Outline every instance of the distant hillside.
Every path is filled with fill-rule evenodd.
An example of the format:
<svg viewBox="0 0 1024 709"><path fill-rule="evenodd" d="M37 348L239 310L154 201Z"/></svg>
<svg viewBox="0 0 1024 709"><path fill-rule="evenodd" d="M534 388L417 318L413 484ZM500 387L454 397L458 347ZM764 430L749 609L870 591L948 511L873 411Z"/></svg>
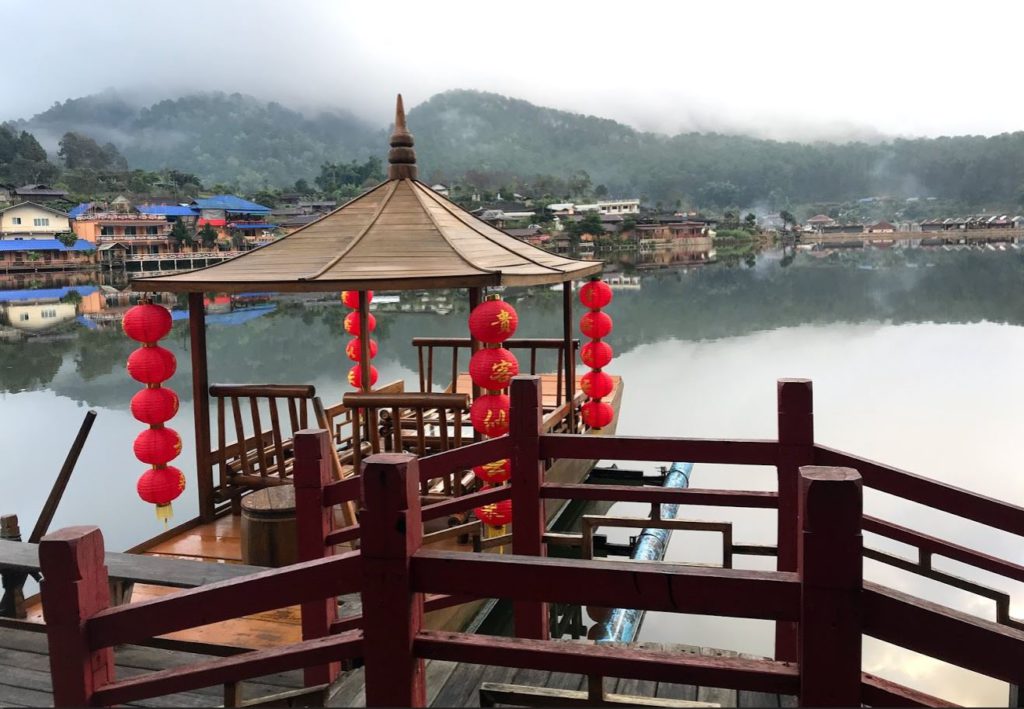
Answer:
<svg viewBox="0 0 1024 709"><path fill-rule="evenodd" d="M879 143L814 144L788 143L731 135L689 133L671 137L638 131L610 120L534 106L528 102L480 92L452 91L436 95L410 112L409 121L425 171L440 170L458 176L467 171L503 171L525 177L539 173L567 176L575 170L586 170L594 184L604 184L613 194L644 194L650 201L679 199L698 207L754 206L760 204L776 208L784 204L841 201L877 195L904 197L935 197L971 204L1015 204L1024 189L1024 132L988 137L968 136L949 138L902 140Z"/></svg>
<svg viewBox="0 0 1024 709"><path fill-rule="evenodd" d="M102 143L114 142L132 167L154 170L173 168L197 174L208 184L220 182L237 184L245 190L270 185L289 185L297 179L315 176L323 160L342 161L367 158L383 138L380 131L343 110L308 116L273 103L238 94L197 94L159 102L147 108L134 107L111 92L65 101L17 125L32 132L53 153L61 136L68 130L85 134Z"/></svg>
<svg viewBox="0 0 1024 709"><path fill-rule="evenodd" d="M901 140L878 143L815 144L787 143L730 135L689 133L671 137L638 131L615 121L535 106L525 101L480 92L457 90L438 94L409 112L409 125L414 135L424 180L468 181L478 186L517 186L555 194L569 178L585 170L592 186L603 185L607 194L644 196L648 202L711 209L762 207L772 211L789 205L848 201L871 196L934 197L969 208L1018 209L1024 186L1024 131L996 136ZM198 174L208 184L224 181L250 191L264 186L288 186L301 177L311 181L323 163L386 156L386 126L372 126L343 110L310 115L238 94L195 94L138 109L111 92L67 101L17 125L34 133L53 154L58 138L68 129L117 145L132 167L151 169L172 168Z"/></svg>

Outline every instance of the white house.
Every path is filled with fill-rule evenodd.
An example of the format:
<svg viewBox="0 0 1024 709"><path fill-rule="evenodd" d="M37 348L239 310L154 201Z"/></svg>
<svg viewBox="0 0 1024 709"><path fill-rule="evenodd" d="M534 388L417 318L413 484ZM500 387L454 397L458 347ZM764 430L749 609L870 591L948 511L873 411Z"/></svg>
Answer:
<svg viewBox="0 0 1024 709"><path fill-rule="evenodd" d="M67 233L71 231L70 224L67 213L31 202L23 202L0 211L0 239L51 238L56 234Z"/></svg>

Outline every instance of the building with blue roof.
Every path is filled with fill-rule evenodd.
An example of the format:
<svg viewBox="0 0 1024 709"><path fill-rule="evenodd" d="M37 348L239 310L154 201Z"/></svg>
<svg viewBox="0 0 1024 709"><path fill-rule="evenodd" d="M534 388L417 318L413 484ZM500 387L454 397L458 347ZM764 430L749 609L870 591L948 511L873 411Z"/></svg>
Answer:
<svg viewBox="0 0 1024 709"><path fill-rule="evenodd" d="M192 201L191 205L199 210L201 219L226 219L231 222L232 217L247 216L267 216L272 212L270 208L241 198L233 195L217 195L207 198L198 198Z"/></svg>
<svg viewBox="0 0 1024 709"><path fill-rule="evenodd" d="M193 218L198 216L198 210L192 206L184 205L140 205L135 208L141 214L155 215L167 217L169 221L173 221L178 218Z"/></svg>
<svg viewBox="0 0 1024 709"><path fill-rule="evenodd" d="M0 239L0 271L39 270L61 270L87 267L95 263L95 253L96 245L88 241L79 239L71 246L66 246L58 239Z"/></svg>

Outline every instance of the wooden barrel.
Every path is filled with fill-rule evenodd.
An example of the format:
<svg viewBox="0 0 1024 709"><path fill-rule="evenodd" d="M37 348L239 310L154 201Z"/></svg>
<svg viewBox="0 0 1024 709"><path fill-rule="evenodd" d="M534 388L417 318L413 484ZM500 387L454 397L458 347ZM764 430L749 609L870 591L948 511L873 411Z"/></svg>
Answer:
<svg viewBox="0 0 1024 709"><path fill-rule="evenodd" d="M271 567L278 567L298 562L294 488L290 485L282 485L262 489L243 497L241 503L241 540L243 563Z"/></svg>

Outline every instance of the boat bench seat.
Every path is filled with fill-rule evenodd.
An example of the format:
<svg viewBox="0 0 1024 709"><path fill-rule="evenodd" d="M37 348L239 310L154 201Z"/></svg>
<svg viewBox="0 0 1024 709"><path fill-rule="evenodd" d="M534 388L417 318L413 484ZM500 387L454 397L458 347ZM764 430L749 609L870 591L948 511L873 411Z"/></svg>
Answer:
<svg viewBox="0 0 1024 709"><path fill-rule="evenodd" d="M117 605L129 601L133 584L139 583L178 588L192 588L256 573L267 570L263 567L238 564L208 563L181 559L122 553L106 551L105 558L112 594L111 603ZM0 573L3 577L5 592L11 593L15 586L20 587L27 575L39 573L38 545L24 542L0 540ZM9 600L10 607L4 609L12 616L15 612L13 600Z"/></svg>

